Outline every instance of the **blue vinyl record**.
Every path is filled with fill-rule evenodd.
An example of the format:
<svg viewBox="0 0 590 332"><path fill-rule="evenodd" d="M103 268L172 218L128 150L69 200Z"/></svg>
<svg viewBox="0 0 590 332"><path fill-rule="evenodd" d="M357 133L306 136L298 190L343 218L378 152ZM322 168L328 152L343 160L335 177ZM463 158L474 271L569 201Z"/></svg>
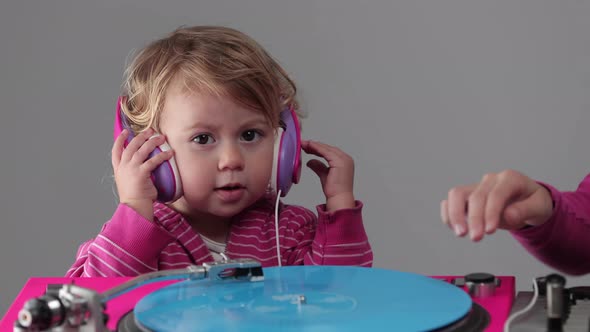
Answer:
<svg viewBox="0 0 590 332"><path fill-rule="evenodd" d="M417 274L383 269L342 266L290 266L264 268L264 280L257 282L235 281L184 281L160 289L147 295L137 303L134 309L136 324L142 328L153 331L380 331L428 331L446 326L464 317L471 309L472 301L464 291L446 282Z"/></svg>

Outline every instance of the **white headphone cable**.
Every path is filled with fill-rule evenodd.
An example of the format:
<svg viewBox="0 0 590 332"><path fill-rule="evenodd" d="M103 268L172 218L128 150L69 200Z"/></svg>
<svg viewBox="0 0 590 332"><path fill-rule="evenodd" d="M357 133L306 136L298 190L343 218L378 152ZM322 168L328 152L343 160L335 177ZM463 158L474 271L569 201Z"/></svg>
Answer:
<svg viewBox="0 0 590 332"><path fill-rule="evenodd" d="M282 266L281 259L280 247L279 234L279 206L281 190L278 190L277 197L275 205L275 228L276 248L277 252L278 266Z"/></svg>
<svg viewBox="0 0 590 332"><path fill-rule="evenodd" d="M536 302L539 294L538 286L535 278L533 278L533 289L534 293L533 297L529 303L526 307L516 312L509 316L504 325L504 332L509 332L510 324L518 317L524 314L532 309Z"/></svg>

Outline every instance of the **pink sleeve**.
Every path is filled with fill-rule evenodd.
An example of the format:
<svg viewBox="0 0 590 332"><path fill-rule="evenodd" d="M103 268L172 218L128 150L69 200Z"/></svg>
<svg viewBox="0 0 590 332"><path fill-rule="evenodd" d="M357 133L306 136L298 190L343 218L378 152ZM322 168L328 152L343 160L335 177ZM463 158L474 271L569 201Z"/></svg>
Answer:
<svg viewBox="0 0 590 332"><path fill-rule="evenodd" d="M548 265L563 272L574 275L580 275L590 272L590 174L580 184L575 192L561 192L547 184L541 183L550 191L554 204L554 213L547 222L539 226L530 227L511 232L514 237L533 255Z"/></svg>
<svg viewBox="0 0 590 332"><path fill-rule="evenodd" d="M313 246L313 254L310 261L305 264L326 265L351 265L371 267L373 262L373 253L364 228L362 216L363 203L357 200L355 208L327 212L325 204L317 206L318 220Z"/></svg>
<svg viewBox="0 0 590 332"><path fill-rule="evenodd" d="M84 243L79 247L74 264L66 273L66 277L100 277L123 276L133 276L157 270L157 265L159 254L174 238L166 231L153 222L148 221L134 210L126 205L120 203L111 220L104 225L100 233L95 238Z"/></svg>
<svg viewBox="0 0 590 332"><path fill-rule="evenodd" d="M285 265L339 265L372 266L373 254L362 222L362 209L363 205L360 201L356 201L356 207L349 209L344 209L327 213L325 205L317 206L318 218L309 210L295 206L290 206L281 213L281 218L288 218L290 227L289 234L283 238L287 250L283 251L282 255Z"/></svg>

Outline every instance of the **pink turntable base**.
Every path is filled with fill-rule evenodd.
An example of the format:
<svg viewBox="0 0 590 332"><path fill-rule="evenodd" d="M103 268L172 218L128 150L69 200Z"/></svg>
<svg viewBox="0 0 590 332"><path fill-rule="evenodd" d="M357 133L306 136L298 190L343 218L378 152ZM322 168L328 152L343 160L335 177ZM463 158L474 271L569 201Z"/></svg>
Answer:
<svg viewBox="0 0 590 332"><path fill-rule="evenodd" d="M32 277L26 283L0 323L0 331L12 331L15 322L19 311L27 300L44 294L48 285L57 284L75 283L77 285L90 288L100 292L110 289L130 279L126 277L94 278L60 278ZM486 309L490 316L490 323L484 331L489 332L502 332L504 323L509 315L513 303L515 292L515 278L511 276L499 276L500 284L495 290L495 295L483 298L472 297L472 301ZM146 285L122 295L108 302L106 312L109 317L108 328L114 330L119 319L131 309L144 296L160 288L179 281L169 280ZM433 278L450 282L462 276L433 276Z"/></svg>
<svg viewBox="0 0 590 332"><path fill-rule="evenodd" d="M484 330L487 332L499 332L503 331L503 327L505 322L509 316L513 303L515 295L515 277L511 276L496 276L500 281L500 286L496 288L493 296L484 298L472 297L472 301L480 305L487 310L490 315L491 319L489 326ZM450 282L457 278L461 278L461 276L431 276L434 278ZM462 288L467 291L466 287Z"/></svg>

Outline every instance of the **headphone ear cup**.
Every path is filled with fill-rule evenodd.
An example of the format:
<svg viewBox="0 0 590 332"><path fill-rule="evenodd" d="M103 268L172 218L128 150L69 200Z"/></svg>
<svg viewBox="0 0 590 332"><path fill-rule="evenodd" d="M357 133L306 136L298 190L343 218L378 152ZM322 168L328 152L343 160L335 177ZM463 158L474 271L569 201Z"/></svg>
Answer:
<svg viewBox="0 0 590 332"><path fill-rule="evenodd" d="M277 192L280 188L278 182L279 176L278 171L279 173L280 155L280 150L282 139L284 134L284 130L281 126L277 130L274 145L273 158L273 162L271 174L270 187L273 192Z"/></svg>
<svg viewBox="0 0 590 332"><path fill-rule="evenodd" d="M157 200L164 203L172 202L178 199L182 194L182 185L176 163L174 157L173 157L161 163L152 173L152 180L158 192ZM158 154L171 149L167 142L165 142L157 147L150 153L148 158L152 158ZM149 139L156 137L156 134Z"/></svg>
<svg viewBox="0 0 590 332"><path fill-rule="evenodd" d="M182 194L182 186L179 174L174 157L172 157L161 164L152 172L151 177L158 193L157 200L164 203L171 202L179 198ZM126 117L122 111L121 105L126 101L126 96L122 96L118 98L116 110L113 135L115 140L125 128L129 130L129 135L125 143L125 146L133 139L134 135L133 131L130 126ZM171 150L170 146L166 142L155 148L149 155L148 158L151 158L156 155L165 151ZM150 139L156 136L154 134Z"/></svg>
<svg viewBox="0 0 590 332"><path fill-rule="evenodd" d="M276 176L276 180L272 181L272 185L274 185L276 189L281 191L281 197L286 196L293 183L299 183L301 169L301 141L300 128L296 113L292 108L288 108L280 113L282 123L285 125L285 129L280 128L278 137L275 143L275 151L276 171L273 171L273 176ZM273 170L275 169L273 165Z"/></svg>

